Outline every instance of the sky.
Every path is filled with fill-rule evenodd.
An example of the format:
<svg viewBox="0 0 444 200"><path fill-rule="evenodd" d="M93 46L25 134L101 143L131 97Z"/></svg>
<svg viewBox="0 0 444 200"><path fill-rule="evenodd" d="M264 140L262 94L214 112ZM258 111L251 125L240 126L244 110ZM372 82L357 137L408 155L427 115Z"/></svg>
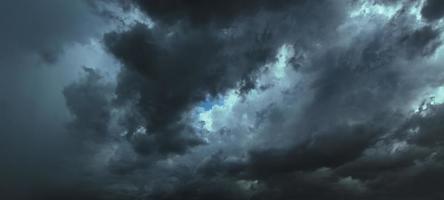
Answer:
<svg viewBox="0 0 444 200"><path fill-rule="evenodd" d="M0 199L31 200L283 200L444 200L444 85L444 1L438 0L120 0L85 0L71 1L49 0L2 0L0 7Z"/></svg>

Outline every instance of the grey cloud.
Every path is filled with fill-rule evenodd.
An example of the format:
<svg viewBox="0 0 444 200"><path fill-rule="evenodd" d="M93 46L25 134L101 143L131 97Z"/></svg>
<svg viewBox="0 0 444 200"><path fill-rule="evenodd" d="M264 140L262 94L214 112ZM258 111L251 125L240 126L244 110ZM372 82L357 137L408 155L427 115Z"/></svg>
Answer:
<svg viewBox="0 0 444 200"><path fill-rule="evenodd" d="M2 165L0 169L0 198L13 199L29 199L32 193L37 192L41 186L52 185L60 174L69 179L69 173L61 173L60 167L67 157L65 145L71 144L66 136L64 125L69 119L69 111L65 106L62 91L64 86L72 80L71 73L76 70L54 65L60 64L59 59L65 49L74 44L87 44L90 38L99 34L104 25L102 21L94 15L83 1L69 2L64 2L48 0L38 1L28 1L24 0L14 1L7 0L0 3L0 25L2 29L0 36L0 106L0 154L2 158Z"/></svg>
<svg viewBox="0 0 444 200"><path fill-rule="evenodd" d="M228 49L224 43L235 42L221 38L210 30L199 30L185 31L186 27L178 29L186 33L179 32L169 36L164 32L155 33L158 30L148 30L140 24L128 32L121 34L114 33L106 36L105 40L111 52L128 68L123 70L117 89L118 101L122 102L138 98L136 105L147 126L148 131L157 134L168 134L168 129L173 129L168 137L156 136L158 143L161 139L166 142L175 141L171 137L187 125L180 124L182 114L197 103L204 100L208 96L215 96L234 86L242 80L248 80L249 74L257 69L257 65L267 58L267 51L256 47L252 42L252 49ZM153 34L164 34L165 36L160 37ZM239 53L228 52L233 50Z"/></svg>
<svg viewBox="0 0 444 200"><path fill-rule="evenodd" d="M71 84L64 89L63 93L65 97L67 106L70 111L74 116L74 118L72 122L68 124L68 129L72 131L73 136L81 139L97 141L113 138L108 129L108 127L111 120L111 110L112 86L106 84L101 82L101 77L97 72L92 69L84 67L87 76L80 82Z"/></svg>
<svg viewBox="0 0 444 200"><path fill-rule="evenodd" d="M263 14L253 14L259 18L250 20L257 25L253 28L245 28L249 22L242 20L229 20L228 27L194 26L194 22L188 23L171 23L162 17L171 18L167 12L158 13L154 12L153 18L160 20L153 29L149 29L142 24L137 24L128 31L110 33L106 35L104 40L110 52L126 66L121 73L117 87L118 102L132 102L140 116L136 123L131 116L126 122L131 135L137 125L147 126L147 131L154 134L153 140L160 143L171 141L175 141L173 133L160 142L161 136L169 127L175 129L188 126L180 123L183 116L193 106L209 97L217 97L229 89L240 86L240 93L246 93L256 87L254 79L256 74L263 64L270 60L278 47L286 41L303 40L312 36L303 31L314 31L313 23L319 22L329 27L331 23L324 22L320 16L314 14L308 22L301 21L301 27L306 28L294 38L290 37L290 32L279 33L274 29L281 28L290 28L299 14L295 16L287 16L269 11ZM317 11L330 4L325 2L317 4L305 2L289 3L296 13L304 9L308 9ZM183 8L186 19L188 15L187 9L200 10L209 5L205 3L191 3ZM175 13L175 2L158 3L161 8ZM224 12L232 13L229 9L209 18L212 22L224 24L219 17L224 18ZM341 17L333 7L329 11L334 16L325 21L337 22ZM234 5L222 4L242 10L249 10L250 3L244 8L235 2L228 2ZM147 6L156 2L146 2L147 5L137 1L150 14L150 9L156 9L156 6ZM258 2L254 7L271 6L270 2ZM173 18L180 20L181 15L172 14ZM184 152L180 148L171 152ZM177 146L187 143L178 141ZM277 19L283 21L273 25ZM198 143L191 141L190 147ZM233 18L238 15L242 13L233 13ZM196 20L192 16L190 21ZM210 14L205 11L201 14Z"/></svg>
<svg viewBox="0 0 444 200"><path fill-rule="evenodd" d="M54 62L58 54L63 53L63 45L67 43L76 42L88 42L88 38L92 35L97 35L100 33L97 27L104 26L103 22L92 14L87 4L83 1L79 1L64 3L52 0L45 0L37 2L24 0L14 1L8 0L2 3L0 24L2 24L3 30L0 36L3 47L1 53L3 59L21 59L16 56L33 54L41 57L45 61Z"/></svg>
<svg viewBox="0 0 444 200"><path fill-rule="evenodd" d="M250 15L254 15L261 11L275 11L282 10L295 5L298 6L304 6L311 3L308 1L303 0L291 1L285 0L271 1L267 0L251 1L236 1L232 0L228 1L219 1L219 0L210 2L202 1L188 1L184 0L176 1L167 0L162 2L156 1L135 1L137 5L141 7L147 14L160 21L168 23L174 23L182 21L189 21L194 25L216 25L216 26L229 24L237 20ZM322 3L324 2L318 2L315 4Z"/></svg>
<svg viewBox="0 0 444 200"><path fill-rule="evenodd" d="M442 79L427 73L441 73L436 69L427 69L427 65L422 62L434 54L440 43L440 32L428 26L420 27L408 27L409 20L401 11L385 26L379 26L376 31L359 35L346 47L333 45L318 54L313 63L297 70L314 76L314 81L309 84L315 95L314 100L303 111L302 122L294 122L293 126L282 128L283 123L299 118L288 114L293 113L272 108L285 117L277 122L271 123L263 134L271 134L270 138L285 137L296 140L289 148L285 148L282 143L264 142L265 146L259 146L251 152L247 160L235 163L218 159L210 162L203 172L215 176L226 176L258 180L267 186L257 198L264 196L269 199L282 199L301 198L322 199L326 197L336 199L416 199L420 198L433 199L443 195L438 192L429 194L437 189L427 184L434 184L427 181L432 174L440 178L440 173L435 170L441 165L440 137L436 135L441 129L433 119L439 119L440 112L431 105L430 112L431 119L415 113L412 120L404 110L409 101L411 102L421 89L442 84ZM368 128L353 130L352 126L342 129L334 129L335 125L339 126L344 123L361 124ZM329 175L323 178L308 176L313 172L325 169L329 170ZM420 132L405 139L408 130L419 127ZM423 187L413 188L415 180L423 183ZM273 118L265 113L260 118L272 121ZM348 182L361 186L353 189L348 187ZM406 61L412 64L408 66L401 65ZM288 132L284 134L276 133L276 130ZM394 185L390 185L391 180L398 180ZM409 192L405 192L403 188L409 188ZM270 110L268 106L264 104L265 109ZM403 134L390 135L394 132ZM419 71L410 69L416 67Z"/></svg>
<svg viewBox="0 0 444 200"><path fill-rule="evenodd" d="M444 16L444 4L442 1L436 0L429 0L425 1L424 5L421 11L422 16L427 20L429 21L433 21L438 20L442 17Z"/></svg>
<svg viewBox="0 0 444 200"><path fill-rule="evenodd" d="M324 167L333 168L349 162L359 157L364 150L373 143L378 136L383 133L383 130L372 130L367 127L358 125L354 127L334 127L324 133L319 133L315 134L306 140L288 150L272 150L252 151L250 158L250 170L260 176L268 176L267 173L283 173L301 170L313 170Z"/></svg>
<svg viewBox="0 0 444 200"><path fill-rule="evenodd" d="M36 129L37 124L51 125L42 108L36 110L18 95L11 98L0 96L2 130L15 134L2 134L0 152L5 156L0 171L2 179L1 188L9 185L11 197L15 197L25 191L23 199L264 199L428 199L441 199L443 195L439 187L443 176L442 126L443 104L426 100L417 111L413 111L418 102L443 83L443 70L438 66L442 60L441 27L435 22L441 15L429 6L437 1L427 0L421 12L427 23L419 23L411 11L416 2L376 0L366 4L366 8L356 16L348 15L366 1L211 1L173 1L143 1L111 2L112 6L121 5L128 14L139 9L156 23L150 28L142 22L104 34L102 47L122 65L116 81L105 80L99 70L84 68L84 77L59 90L71 115L69 123L57 122L57 127ZM24 40L13 52L33 52L33 58L57 63L56 56L67 42L78 42L88 38L91 32L68 17L57 19L53 27L43 20L45 36L35 41ZM5 87L13 78L4 74L0 82L9 94L23 89L19 86ZM113 13L96 13L114 23L122 23ZM106 1L90 3L94 12L100 12ZM36 118L35 124L16 120L26 118L21 110L30 111L30 121ZM289 58L274 57L286 44ZM65 25L68 35L51 35ZM4 67L6 74L19 76L23 74ZM389 9L398 5L402 7L391 16ZM199 105L205 101L212 105L208 107ZM19 132L39 134L32 137ZM19 64L12 59L4 63ZM42 136L45 131L55 137ZM24 189L18 186L27 181ZM14 154L6 154L13 148Z"/></svg>
<svg viewBox="0 0 444 200"><path fill-rule="evenodd" d="M259 132L251 137L259 141L243 148L235 146L244 143L219 145L210 143L187 150L169 150L165 152L182 153L173 162L179 162L180 158L193 160L193 156L207 159L194 170L183 170L187 175L179 176L180 166L171 174L161 176L175 177L175 184L147 191L147 198L159 199L204 198L215 195L222 199L289 199L300 198L321 199L325 198L340 199L403 199L410 195L414 198L438 198L440 194L426 195L436 187L412 188L411 184L417 181L425 181L430 174L439 175L436 170L440 163L438 153L433 153L440 145L431 148L427 134L411 138L404 143L404 135L392 134L408 124L422 124L422 122L409 121L408 105L412 104L421 90L438 85L443 81L432 74L442 73L435 68L424 69L425 60L434 54L440 45L440 31L431 26L415 26L405 11L401 10L385 23L375 22L373 29L369 28L359 34L348 33L353 37L343 38L347 32L337 29L339 16L331 14L337 18L311 21L300 25L309 28L291 36L291 31L274 32L273 28L291 27L287 21L270 25L271 50L286 42L299 47L308 55L295 70L307 78L305 83L294 87L305 87L314 97L295 111L285 105L276 104L264 104L262 114L256 110L243 109L235 110L234 117L252 113L257 118L256 128L239 128L241 122L227 125L220 133L220 138L236 137L243 142L243 131ZM183 125L182 117L197 103L205 99L205 95L223 95L237 83L244 81L244 77L234 74L226 67L204 86L197 80L208 80L205 69L211 69L213 61L224 61L225 57L219 58L217 53L230 48L228 41L209 28L214 23L239 25L243 22L236 17L255 16L247 11L246 15L233 13L228 9L228 15L218 14L210 17L211 21L199 21L187 15L188 11L167 13L164 17L147 7L147 13L160 20L159 27L150 30L139 25L127 32L109 34L106 39L109 50L126 66L120 75L118 90L118 102L133 102L143 118L135 124L146 124L147 130L163 130L174 125ZM180 131L175 131L163 141L154 138L167 135L165 131L160 134L142 136L147 142L140 145L151 152L154 145L172 141L174 146L181 147L182 142L176 143L174 139ZM176 51L184 52L181 45L193 49L206 57L193 60L190 65ZM151 119L158 116L156 109L163 108L157 104L173 105L172 101L184 107L164 107L173 110L160 123ZM162 97L163 92L156 92L157 85L172 92L186 99L182 101L155 99ZM334 24L325 28L327 34L310 34L310 30L317 30L317 22ZM302 94L288 92L284 102L294 102ZM261 74L254 69L245 73L254 82ZM242 93L246 97L240 104L249 105L248 92L257 89L252 86ZM182 19L191 21L193 30L184 29L188 23L173 23ZM277 20L281 15L262 14L256 16ZM143 171L156 170L156 166L142 165L138 170ZM195 66L193 73L182 70L180 66ZM209 46L217 52L203 52L198 50ZM152 102L153 111L144 106L146 102ZM206 43L196 42L196 38L207 38ZM174 31L167 37L163 36L168 29ZM411 193L403 193L403 188L411 188ZM391 179L398 180L393 186L389 185ZM180 161L187 166L197 166L184 161ZM262 93L273 89L277 86L272 85ZM236 52L242 52L242 47L236 46ZM271 58L258 63L273 62ZM405 4L403 9L409 9L410 4ZM196 78L191 83L186 77ZM423 119L429 123L434 124L431 119ZM251 190L243 190L246 184ZM244 37L235 38L236 43ZM231 79L219 78L224 75ZM191 89L184 90L188 84ZM385 6L394 6L395 2ZM174 83L167 82L174 78ZM286 141L285 145L278 141Z"/></svg>

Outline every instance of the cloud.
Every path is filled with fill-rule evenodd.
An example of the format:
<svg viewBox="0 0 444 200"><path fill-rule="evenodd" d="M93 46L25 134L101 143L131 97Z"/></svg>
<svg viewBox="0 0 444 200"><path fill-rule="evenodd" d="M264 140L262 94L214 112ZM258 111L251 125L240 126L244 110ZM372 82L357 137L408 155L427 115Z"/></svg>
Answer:
<svg viewBox="0 0 444 200"><path fill-rule="evenodd" d="M437 0L428 0L426 1L425 1L424 5L421 11L422 16L427 20L430 21L434 21L439 19L444 16L444 5L441 1Z"/></svg>
<svg viewBox="0 0 444 200"><path fill-rule="evenodd" d="M324 167L331 168L337 167L349 162L359 157L364 150L374 142L374 138L376 138L384 131L380 130L370 130L368 128L357 125L353 127L333 127L324 133L320 133L314 134L306 141L301 142L301 144L295 145L290 149L286 150L275 150L271 149L255 151L251 152L250 159L250 171L257 173L259 177L264 176L268 176L268 173L283 173L301 170L313 170Z"/></svg>
<svg viewBox="0 0 444 200"><path fill-rule="evenodd" d="M254 15L262 11L277 11L282 10L295 5L300 6L300 5L309 4L308 1L303 0L291 1L284 0L272 1L267 0L251 1L236 1L232 0L228 1L216 1L212 2L200 1L187 1L181 0L177 1L171 0L165 1L135 1L137 5L149 15L157 20L171 24L180 21L188 21L194 25L227 25L234 21L250 15Z"/></svg>
<svg viewBox="0 0 444 200"><path fill-rule="evenodd" d="M80 76L69 84L61 80L34 86L37 80L59 76L35 67L19 82L13 78L25 74L10 67L2 67L1 92L0 98L2 130L0 150L3 156L0 168L1 187L10 189L5 196L41 199L327 199L439 199L444 195L439 188L443 175L442 127L443 108L442 96L443 72L442 24L436 11L430 10L431 0L424 3L411 1L267 1L168 1L89 2L80 8L64 4L68 10L91 13L113 25L108 29L95 29L70 14L62 15L43 4L34 6L40 10L49 9L42 35L38 39L20 40L10 55L15 55L3 63L28 66L37 62L49 65L56 63L89 63L101 65L84 67ZM81 42L92 38L93 50L68 48L67 44ZM26 97L46 97L45 104L38 109ZM58 114L51 118L46 114L61 101L66 104L56 109ZM56 35L57 28L66 27L66 34ZM60 49L67 48L68 54L61 53Z"/></svg>
<svg viewBox="0 0 444 200"><path fill-rule="evenodd" d="M73 121L68 125L68 129L71 129L72 134L79 134L74 136L88 140L93 140L97 141L104 140L111 138L110 131L108 130L108 126L111 120L111 102L112 88L111 86L101 82L101 77L97 72L92 69L84 67L84 69L87 74L82 82L74 83L66 87L63 92L66 100L67 107L74 116Z"/></svg>
<svg viewBox="0 0 444 200"><path fill-rule="evenodd" d="M251 41L250 49L242 47L235 49L225 44L235 42L221 37L211 30L194 30L186 31L186 27L179 27L180 32L168 34L162 30L150 30L139 23L132 29L124 33L110 33L104 38L108 48L125 66L121 73L117 88L117 101L121 102L136 101L135 105L142 118L137 126L146 126L148 132L156 135L156 140L160 143L163 137L166 143L174 141L173 136L188 126L181 122L183 113L190 110L195 105L209 97L224 93L227 89L232 88L246 80L258 68L260 63L267 59L269 50L261 47L261 41L256 41L250 38L244 38ZM168 137L160 136L166 132L170 132ZM169 152L166 148L162 151ZM135 127L127 127L131 130ZM174 129L174 131L168 131L168 129ZM171 149L176 146L172 144Z"/></svg>
<svg viewBox="0 0 444 200"><path fill-rule="evenodd" d="M268 11L263 14L254 14L259 18L251 20L258 25L252 29L245 28L249 22L244 19L229 22L225 27L194 26L194 19L189 11L197 10L202 11L201 15L208 15L208 19L213 23L223 24L229 21L221 20L226 16L236 18L239 13L231 13L231 7L241 10L245 10L235 2L223 3L228 8L214 15L208 12L204 8L211 5L204 2L195 4L191 3L181 9L175 7L174 2L167 2L159 3L159 9L165 9L169 12L152 13L150 9L157 9L157 3L151 2L135 2L139 6L149 14L157 24L152 29L143 24L136 24L130 30L121 32L111 32L105 36L104 41L109 51L123 64L124 68L120 74L116 91L117 101L124 104L129 102L136 108L132 110L137 113L138 118L136 123L131 116L125 121L130 137L138 126L146 127L147 133L152 134L151 143L165 144L170 143L171 149L160 147L164 153L183 153L187 146L191 147L199 144L195 139L188 140L181 136L175 139L183 130L191 130L186 123L185 117L194 106L208 98L216 98L232 88L241 87L240 93L246 93L256 87L254 79L260 68L272 59L277 48L286 41L291 42L297 39L275 31L280 27L289 26L292 21L279 14ZM302 2L298 2L294 4L296 12L305 8L317 10L328 3L315 4ZM172 14L177 21L183 17L191 23L173 23L168 20L170 12L175 13L177 9L184 11L184 16ZM254 5L244 4L247 11L265 5L275 9L270 3L264 1ZM313 22L301 22L301 27L313 29L312 25L321 20L313 16ZM297 37L302 40L309 36L302 32ZM284 18L281 24L273 25L273 21ZM333 21L338 20L333 17L327 21ZM331 8L330 12L334 13L336 8ZM325 21L321 24L330 24Z"/></svg>
<svg viewBox="0 0 444 200"><path fill-rule="evenodd" d="M304 56L309 58L297 57L299 49L295 47L282 51L291 52L284 62L275 62L264 72L256 77L256 82L271 85L265 90L255 89L239 100L232 100L232 94L226 95L223 106L217 105L203 115L204 122L209 123L208 130L217 136L209 136L210 144L217 146L218 141L226 139L228 145L221 145L220 149L202 167L200 172L210 177L227 177L254 182L262 186L252 193L254 198L279 199L305 198L316 199L330 198L335 199L383 199L388 196L393 199L418 198L428 198L431 191L435 190L434 186L426 186L426 177L432 174L440 175L435 169L441 165L440 147L440 137L428 135L441 129L432 120L420 114L412 114L412 108L427 88L439 86L443 81L435 75L442 72L431 61L440 44L440 32L427 25L419 26L412 22L413 18L400 9L398 13L388 19L374 17L367 27L357 30L351 18L337 33L340 40L325 42L321 48L305 49ZM291 67L295 57L299 59L300 65L295 73ZM423 181L424 187L413 189L410 184L416 181ZM396 182L395 186L390 186L392 180L397 180L401 177L409 177ZM428 122L423 128L408 124L416 124ZM440 114L431 108L430 115L435 116ZM280 71L280 64L284 65L284 75ZM411 188L409 192L404 192L403 188ZM426 141L435 141L434 146ZM410 5L405 5L405 9L410 9ZM349 37L341 38L346 33ZM442 195L438 193L433 198ZM407 136L413 131L412 136Z"/></svg>
<svg viewBox="0 0 444 200"><path fill-rule="evenodd" d="M106 26L101 19L92 14L87 4L83 1L64 3L52 0L45 0L37 2L20 0L22 1L6 1L2 3L0 24L2 25L4 31L0 34L0 39L4 47L1 49L2 60L21 59L16 56L30 55L29 54L37 56L46 62L55 62L57 57L64 50L63 46L68 43L76 42L87 43L90 36L100 34L100 27Z"/></svg>
<svg viewBox="0 0 444 200"><path fill-rule="evenodd" d="M30 193L40 190L38 186L51 185L58 175L66 157L71 155L65 151L71 143L67 141L65 123L69 121L69 112L65 105L65 100L61 90L75 78L76 68L61 65L62 62L72 63L73 60L62 58L65 51L70 51L73 45L88 45L91 38L101 34L106 23L90 12L89 7L82 1L64 3L52 0L34 1L18 0L20 1L2 1L0 8L0 25L2 29L0 36L0 88L0 147L0 154L2 158L2 165L0 169L0 198L13 199L29 199ZM69 173L60 173L68 179Z"/></svg>

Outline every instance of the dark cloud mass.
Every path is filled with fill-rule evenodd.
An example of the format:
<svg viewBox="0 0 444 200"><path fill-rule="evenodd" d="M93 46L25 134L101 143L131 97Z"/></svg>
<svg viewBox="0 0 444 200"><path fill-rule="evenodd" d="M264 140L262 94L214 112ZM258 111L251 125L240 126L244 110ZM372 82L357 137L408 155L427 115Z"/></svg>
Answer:
<svg viewBox="0 0 444 200"><path fill-rule="evenodd" d="M139 0L135 3L142 8L148 14L158 20L168 23L175 23L178 21L189 21L195 25L226 25L243 17L256 14L262 11L278 11L283 9L287 6L306 4L310 1L302 0L294 0L296 1L282 0L273 1L267 0L245 0L237 1L233 0L223 1L219 0L213 1L195 0L178 0L156 1L147 1ZM322 4L323 1L317 2Z"/></svg>
<svg viewBox="0 0 444 200"><path fill-rule="evenodd" d="M74 136L77 136L81 138L97 140L105 139L108 132L108 123L110 122L111 112L110 97L108 96L111 92L111 87L100 82L101 76L91 68L84 68L87 74L85 79L83 82L71 84L64 89L63 93L66 99L66 104L68 108L74 116L74 120L68 125L68 129L74 130Z"/></svg>
<svg viewBox="0 0 444 200"><path fill-rule="evenodd" d="M109 49L126 67L122 73L117 88L118 101L137 101L136 105L147 126L149 132L156 134L166 134L162 132L179 132L187 126L181 122L181 115L197 103L204 100L208 96L216 96L244 81L247 81L250 74L254 72L257 65L265 61L270 50L260 47L262 41L251 41L248 47L253 49L227 49L226 43L231 42L219 37L211 30L195 30L185 31L183 27L178 28L180 32L168 34L164 32L157 33L156 30L149 30L141 24L137 25L126 33L113 33L106 35L105 42ZM179 133L172 133L165 142L170 142L174 141L173 137ZM170 144L172 149L179 148L180 144ZM180 143L187 142L177 139ZM160 37L156 34L163 35Z"/></svg>
<svg viewBox="0 0 444 200"><path fill-rule="evenodd" d="M442 1L436 0L429 0L425 1L425 4L421 11L422 16L426 19L430 21L434 21L439 19L443 17L444 15L444 4Z"/></svg>
<svg viewBox="0 0 444 200"><path fill-rule="evenodd" d="M444 200L444 150L444 95L443 2L438 0L413 1L359 0L332 1L282 0L245 0L209 1L205 0L61 1L50 0L36 1L21 0L0 2L0 43L0 199L6 199L177 200L187 199L246 200L276 199L391 200Z"/></svg>

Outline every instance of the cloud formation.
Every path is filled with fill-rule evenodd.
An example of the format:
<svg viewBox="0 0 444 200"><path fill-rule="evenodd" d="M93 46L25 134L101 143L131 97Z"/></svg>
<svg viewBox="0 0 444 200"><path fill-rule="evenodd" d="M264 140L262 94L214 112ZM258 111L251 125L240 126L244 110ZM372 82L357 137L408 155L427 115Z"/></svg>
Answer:
<svg viewBox="0 0 444 200"><path fill-rule="evenodd" d="M20 35L10 34L1 38L16 38L19 42L10 54L21 58L28 54L37 55L37 59L26 63L59 63L65 53L59 48L71 49L68 44L96 40L95 47L108 56L105 66L81 66L82 72L73 82L59 86L56 94L64 98L64 108L58 108L70 114L65 120L52 121L40 110L36 110L48 127L34 130L15 108L30 108L20 97L17 102L0 97L2 131L5 143L0 149L3 156L8 149L14 149L14 153L4 157L5 165L0 167L2 180L0 189L7 188L6 197L29 199L199 199L315 199L388 199L392 200L441 199L444 195L439 186L444 184L443 127L440 122L444 114L442 31L444 27L440 1L326 1L288 0L228 1L192 1L186 0L136 1L85 1L80 8L64 4L74 15L57 13L41 20L43 35L35 40L20 39L25 29L12 29ZM84 12L101 23L112 23L105 29L92 29L74 16ZM57 15L67 34L54 34L58 20L51 22ZM7 91L21 91L20 87L13 88L5 87L7 78L0 82ZM38 10L45 10L56 4L47 4L33 6ZM31 162L36 168L20 175ZM109 63L119 65L119 70L109 70ZM11 68L3 67L3 71L20 74ZM5 63L19 65L17 60L9 59ZM26 133L27 139L22 141L20 132ZM100 55L82 55L86 58ZM5 3L12 8L17 4Z"/></svg>

